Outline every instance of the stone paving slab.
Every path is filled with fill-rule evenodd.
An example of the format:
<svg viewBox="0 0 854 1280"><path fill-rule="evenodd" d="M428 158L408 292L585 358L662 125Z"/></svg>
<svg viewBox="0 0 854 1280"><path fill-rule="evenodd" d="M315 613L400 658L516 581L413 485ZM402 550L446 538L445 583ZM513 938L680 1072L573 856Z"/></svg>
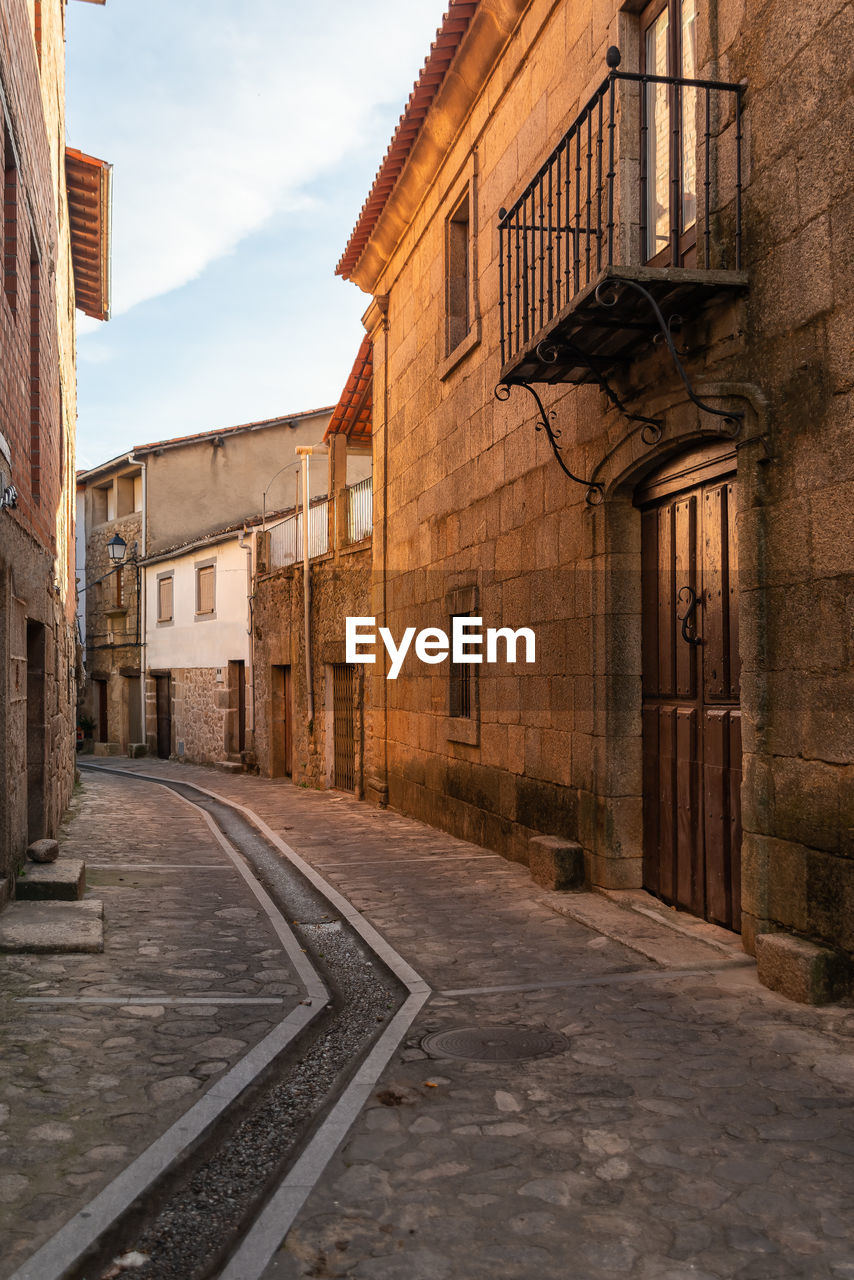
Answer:
<svg viewBox="0 0 854 1280"><path fill-rule="evenodd" d="M103 901L90 898L82 901L25 901L12 903L0 915L0 953L101 953L104 948Z"/></svg>
<svg viewBox="0 0 854 1280"><path fill-rule="evenodd" d="M20 904L42 910L92 909L92 894L104 902L105 947L102 955L2 955L0 963L0 1276L7 1276L198 1099L222 1075L297 1005L305 993L266 916L199 814L163 788L86 772L61 836L63 856L86 856L90 897L77 904Z"/></svg>
<svg viewBox="0 0 854 1280"><path fill-rule="evenodd" d="M339 794L311 792L246 776L228 778L200 768L135 761L133 767L183 778L252 808L361 910L435 989L265 1274L265 1280L347 1276L357 1280L609 1280L777 1280L854 1277L850 1237L854 1211L854 1009L850 1003L818 1009L794 1005L759 985L752 967L727 963L719 949L691 939L693 969L658 963L573 919L557 916L523 869L391 812L380 813ZM420 1042L432 1031L491 1026L544 1028L566 1036L567 1049L557 1056L516 1063L475 1062L427 1056ZM643 927L668 931L650 918Z"/></svg>

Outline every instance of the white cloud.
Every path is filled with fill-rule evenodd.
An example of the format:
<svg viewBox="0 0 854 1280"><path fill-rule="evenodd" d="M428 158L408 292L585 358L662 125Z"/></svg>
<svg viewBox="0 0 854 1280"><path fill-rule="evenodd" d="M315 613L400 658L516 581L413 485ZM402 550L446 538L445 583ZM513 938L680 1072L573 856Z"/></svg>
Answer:
<svg viewBox="0 0 854 1280"><path fill-rule="evenodd" d="M304 0L253 0L251 6L236 6L232 0L112 0L108 7L77 5L71 14L70 143L114 162L113 263L113 314L119 314L190 282L276 214L306 208L306 188L364 142L379 103L404 103L442 15L442 0L330 0L309 6ZM119 43L132 57L116 58Z"/></svg>

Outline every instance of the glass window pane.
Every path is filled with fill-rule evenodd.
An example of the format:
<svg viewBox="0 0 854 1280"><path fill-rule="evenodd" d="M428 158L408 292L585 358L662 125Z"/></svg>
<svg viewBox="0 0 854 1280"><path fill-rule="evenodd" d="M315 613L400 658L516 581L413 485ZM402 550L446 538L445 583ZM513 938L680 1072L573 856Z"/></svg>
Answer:
<svg viewBox="0 0 854 1280"><path fill-rule="evenodd" d="M651 258L668 246L670 237L669 192L670 167L669 162L670 132L670 115L667 85L655 84L647 88L647 200L646 221L648 232L647 257ZM669 23L668 12L666 8L646 30L645 66L647 74L664 76L668 74L667 55Z"/></svg>
<svg viewBox="0 0 854 1280"><path fill-rule="evenodd" d="M697 92L693 87L682 90L681 106L682 110L681 132L682 142L682 193L681 224L683 232L696 222L697 134L696 128ZM688 79L696 77L696 0L681 0L681 53L682 65L680 74Z"/></svg>

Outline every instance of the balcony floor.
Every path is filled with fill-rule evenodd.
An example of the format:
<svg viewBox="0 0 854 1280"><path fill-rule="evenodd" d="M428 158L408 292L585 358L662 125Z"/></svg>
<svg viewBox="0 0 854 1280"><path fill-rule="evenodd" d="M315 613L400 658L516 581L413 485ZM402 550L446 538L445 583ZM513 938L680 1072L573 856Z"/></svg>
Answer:
<svg viewBox="0 0 854 1280"><path fill-rule="evenodd" d="M642 285L653 295L665 318L678 314L688 321L713 297L746 291L748 284L747 272L665 267L629 267L615 264L603 268L600 274L580 291L501 368L501 382L591 383L596 380L588 364L563 347L554 362L547 362L537 355L537 346L545 340L559 344L571 344L585 353L604 377L648 347L659 327L647 300L630 287L621 286L621 282L634 281ZM607 306L596 300L596 288L609 281L617 291L616 305Z"/></svg>

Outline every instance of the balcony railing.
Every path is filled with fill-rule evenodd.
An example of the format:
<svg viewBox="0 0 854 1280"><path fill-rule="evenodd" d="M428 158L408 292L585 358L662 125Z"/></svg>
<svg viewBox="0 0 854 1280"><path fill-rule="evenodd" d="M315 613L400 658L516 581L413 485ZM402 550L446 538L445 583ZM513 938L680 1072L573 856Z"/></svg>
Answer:
<svg viewBox="0 0 854 1280"><path fill-rule="evenodd" d="M303 513L299 511L270 529L270 568L286 567L301 560L303 556ZM328 525L329 499L323 499L309 507L309 557L313 559L328 552Z"/></svg>
<svg viewBox="0 0 854 1280"><path fill-rule="evenodd" d="M614 49L610 72L511 208L500 212L499 234L501 359L504 376L513 377L513 361L550 333L578 296L617 266L741 270L742 84L617 71L618 52Z"/></svg>
<svg viewBox="0 0 854 1280"><path fill-rule="evenodd" d="M343 513L339 507L338 520L346 519L345 541L347 545L359 542L371 536L373 524L373 481L371 476L344 489ZM281 568L303 561L303 516L300 510L269 529L270 543L270 569ZM309 510L309 558L313 559L325 555L329 550L329 520L330 498L325 498L312 504Z"/></svg>
<svg viewBox="0 0 854 1280"><path fill-rule="evenodd" d="M347 488L347 543L359 542L371 534L373 526L373 481L371 476Z"/></svg>

